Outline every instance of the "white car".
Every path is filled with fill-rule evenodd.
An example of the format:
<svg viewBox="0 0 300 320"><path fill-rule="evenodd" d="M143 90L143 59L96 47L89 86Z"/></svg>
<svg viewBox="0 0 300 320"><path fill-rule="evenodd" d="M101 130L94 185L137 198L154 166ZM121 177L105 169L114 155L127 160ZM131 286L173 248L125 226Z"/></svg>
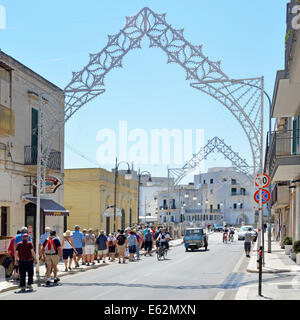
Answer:
<svg viewBox="0 0 300 320"><path fill-rule="evenodd" d="M255 231L253 226L249 225L245 225L247 226L242 226L239 231L238 234L238 240L244 240L245 238L246 231L247 233L250 227L251 229L251 233L253 237L253 241L256 241L257 235L256 231Z"/></svg>

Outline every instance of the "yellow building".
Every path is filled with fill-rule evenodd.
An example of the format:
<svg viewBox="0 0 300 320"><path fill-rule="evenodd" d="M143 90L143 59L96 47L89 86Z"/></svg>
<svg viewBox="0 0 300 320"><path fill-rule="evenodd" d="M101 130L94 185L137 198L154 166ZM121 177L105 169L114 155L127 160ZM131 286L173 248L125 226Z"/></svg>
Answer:
<svg viewBox="0 0 300 320"><path fill-rule="evenodd" d="M97 234L100 230L104 230L107 234L114 231L114 216L106 216L105 212L108 206L114 206L114 196L115 174L104 169L98 168L90 169L65 169L64 174L64 207L70 211L69 216L67 219L67 229L74 230L74 225L78 225L82 228L92 228ZM118 173L116 199L116 207L121 211L119 216L116 217L116 229L123 229L134 224L138 224L138 181L132 180L125 180L124 176Z"/></svg>

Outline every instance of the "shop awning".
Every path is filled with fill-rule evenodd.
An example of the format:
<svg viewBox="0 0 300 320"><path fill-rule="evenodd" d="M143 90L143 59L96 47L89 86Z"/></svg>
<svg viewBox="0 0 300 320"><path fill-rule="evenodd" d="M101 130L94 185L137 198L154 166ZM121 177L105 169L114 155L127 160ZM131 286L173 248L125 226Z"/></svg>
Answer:
<svg viewBox="0 0 300 320"><path fill-rule="evenodd" d="M50 216L69 216L69 211L67 210L62 206L53 200L51 199L40 198L40 207L43 211L45 215ZM30 197L26 196L26 200L27 200L35 204L35 206L37 202L37 198L35 197Z"/></svg>

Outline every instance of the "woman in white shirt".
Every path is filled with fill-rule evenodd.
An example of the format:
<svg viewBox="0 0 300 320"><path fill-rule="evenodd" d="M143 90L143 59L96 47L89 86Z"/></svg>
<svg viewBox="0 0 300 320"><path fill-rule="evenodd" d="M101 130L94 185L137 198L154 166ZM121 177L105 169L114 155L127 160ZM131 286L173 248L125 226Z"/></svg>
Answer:
<svg viewBox="0 0 300 320"><path fill-rule="evenodd" d="M73 239L71 237L71 231L67 230L64 234L64 237L62 243L63 253L63 257L65 265L65 271L68 271L68 266L67 268L68 261L69 259L69 270L71 270L71 266L73 258L74 252L75 254L77 253L76 249L74 245Z"/></svg>

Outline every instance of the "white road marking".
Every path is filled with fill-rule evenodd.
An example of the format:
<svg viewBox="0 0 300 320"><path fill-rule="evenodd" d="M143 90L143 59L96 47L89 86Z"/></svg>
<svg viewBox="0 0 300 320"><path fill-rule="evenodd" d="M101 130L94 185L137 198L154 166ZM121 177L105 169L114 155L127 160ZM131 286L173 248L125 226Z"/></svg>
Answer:
<svg viewBox="0 0 300 320"><path fill-rule="evenodd" d="M222 291L218 292L218 293L214 299L215 300L222 300L222 299L224 296L225 292L223 291Z"/></svg>
<svg viewBox="0 0 300 320"><path fill-rule="evenodd" d="M240 258L236 265L235 266L233 270L233 273L237 273L244 259L244 253Z"/></svg>

